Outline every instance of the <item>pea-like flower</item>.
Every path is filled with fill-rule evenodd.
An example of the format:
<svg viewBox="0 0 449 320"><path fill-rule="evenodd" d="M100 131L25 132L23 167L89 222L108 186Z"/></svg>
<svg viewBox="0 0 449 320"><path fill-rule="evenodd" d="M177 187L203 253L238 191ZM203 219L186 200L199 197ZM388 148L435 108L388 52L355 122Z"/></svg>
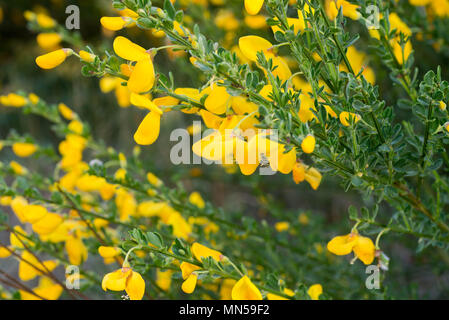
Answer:
<svg viewBox="0 0 449 320"><path fill-rule="evenodd" d="M232 300L263 300L262 295L258 288L251 281L249 277L245 275L235 284L232 290L231 297L232 295Z"/></svg>
<svg viewBox="0 0 449 320"><path fill-rule="evenodd" d="M102 287L104 291L110 290L113 291L126 291L131 301L132 300L142 300L145 290L145 283L142 277L139 273L134 271L129 267L122 267L122 268L110 273L105 275L102 281Z"/></svg>
<svg viewBox="0 0 449 320"><path fill-rule="evenodd" d="M327 245L327 249L332 253L339 255L346 255L354 252L355 256L359 259L365 264L368 265L372 263L375 257L376 250L375 246L370 238L364 237L355 232L342 236L338 236L333 238Z"/></svg>

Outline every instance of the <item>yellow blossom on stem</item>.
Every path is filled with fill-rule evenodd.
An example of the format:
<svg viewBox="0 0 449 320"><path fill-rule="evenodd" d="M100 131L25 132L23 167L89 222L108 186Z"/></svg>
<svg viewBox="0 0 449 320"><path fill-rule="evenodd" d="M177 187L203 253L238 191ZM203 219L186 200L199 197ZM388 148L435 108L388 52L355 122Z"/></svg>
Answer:
<svg viewBox="0 0 449 320"><path fill-rule="evenodd" d="M195 192L194 192L190 194L189 198L189 202L193 204L199 208L202 209L205 207L205 203L200 194L201 193Z"/></svg>
<svg viewBox="0 0 449 320"><path fill-rule="evenodd" d="M264 0L245 0L244 4L245 6L246 11L251 15L257 15L260 11L261 10L264 3Z"/></svg>
<svg viewBox="0 0 449 320"><path fill-rule="evenodd" d="M319 300L319 296L322 294L323 290L322 286L319 284L314 284L309 288L307 292L311 299L314 300Z"/></svg>
<svg viewBox="0 0 449 320"><path fill-rule="evenodd" d="M44 49L53 49L57 48L57 47L62 40L62 37L57 33L40 33L37 37L37 42L40 47Z"/></svg>
<svg viewBox="0 0 449 320"><path fill-rule="evenodd" d="M314 136L309 134L302 142L301 145L303 152L308 154L313 153L315 148L316 140Z"/></svg>
<svg viewBox="0 0 449 320"><path fill-rule="evenodd" d="M63 48L65 49L60 49L41 56L40 56L36 58L36 63L40 68L45 69L52 69L58 66L64 62L67 57L73 54L73 50L71 49Z"/></svg>
<svg viewBox="0 0 449 320"><path fill-rule="evenodd" d="M69 236L65 242L65 248L69 258L70 263L74 265L79 265L86 260L87 260L88 254L87 248L84 244L82 240L78 237L72 235L70 236Z"/></svg>
<svg viewBox="0 0 449 320"><path fill-rule="evenodd" d="M104 291L110 290L113 291L126 291L126 292L131 300L142 300L145 290L145 283L141 275L133 270L129 267L123 267L113 272L112 272L105 275L102 281L102 287Z"/></svg>
<svg viewBox="0 0 449 320"><path fill-rule="evenodd" d="M348 127L351 125L352 121L355 123L357 123L361 119L360 115L353 113L348 112L344 111L346 112L341 112L339 117L340 121L344 126Z"/></svg>
<svg viewBox="0 0 449 320"><path fill-rule="evenodd" d="M194 273L193 273L189 275L187 279L183 282L182 287L181 287L183 292L189 294L193 293L194 289L195 289L198 277L198 275Z"/></svg>
<svg viewBox="0 0 449 320"><path fill-rule="evenodd" d="M355 256L359 259L365 264L368 265L372 263L375 257L376 249L374 244L370 238L364 237L355 232L353 232L347 235L334 237L327 245L327 249L332 253L338 255L346 255L354 252Z"/></svg>
<svg viewBox="0 0 449 320"><path fill-rule="evenodd" d="M231 297L232 295L232 300L262 300L262 295L258 288L253 284L249 278L245 275L235 284L232 290Z"/></svg>
<svg viewBox="0 0 449 320"><path fill-rule="evenodd" d="M196 242L192 244L191 249L192 252L195 257L198 261L202 261L202 258L212 257L213 259L217 261L221 261L224 257L222 253L218 251L209 248Z"/></svg>
<svg viewBox="0 0 449 320"><path fill-rule="evenodd" d="M80 58L84 61L90 63L94 61L96 57L95 55L91 53L84 50L81 50L79 53Z"/></svg>
<svg viewBox="0 0 449 320"><path fill-rule="evenodd" d="M123 16L119 17L102 17L100 20L101 25L107 30L116 31L123 29L126 25L133 21L132 20L126 17L121 17Z"/></svg>
<svg viewBox="0 0 449 320"><path fill-rule="evenodd" d="M35 153L37 150L37 146L31 143L15 143L12 145L12 149L15 154L20 157L28 157Z"/></svg>

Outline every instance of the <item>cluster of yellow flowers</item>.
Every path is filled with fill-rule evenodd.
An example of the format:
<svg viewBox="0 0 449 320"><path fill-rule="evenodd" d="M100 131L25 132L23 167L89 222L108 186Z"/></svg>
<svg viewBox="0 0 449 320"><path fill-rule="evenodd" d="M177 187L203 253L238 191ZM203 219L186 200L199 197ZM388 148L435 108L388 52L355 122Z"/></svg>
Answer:
<svg viewBox="0 0 449 320"><path fill-rule="evenodd" d="M185 48L173 45L169 35L159 30L151 30L152 36L165 37L165 46L147 49L123 36L116 36L113 41L114 54L123 60L116 72L101 70L100 88L103 93L114 91L121 107L135 106L148 112L135 131L133 139L138 146L152 145L160 135L161 122L166 114L175 110L199 117L211 133L194 143L192 149L194 153L204 159L225 165L236 164L243 175L253 175L259 167L269 166L273 171L291 175L295 183L306 181L315 191L321 185L322 175L317 169L305 164L302 157L316 153L318 143L310 124L318 121L316 106L319 98L311 85L295 70L296 66L291 57L279 55L279 47L262 36L250 35L235 37L234 31L243 23L252 30L266 29L275 34L284 30L276 25L270 27L261 11L265 0L245 0L243 4L245 11L242 23L232 11L222 7L214 19L215 25L226 33L220 45L235 54L241 64L252 70L257 70L269 80L278 78L285 85L282 89L301 101L293 117L305 128L299 137L300 144L293 146L289 143L275 140L275 129L262 130L258 104L246 94L234 95L230 93L224 80L213 77L200 89L188 87L158 90L161 80L153 62L160 49L167 49L171 57L186 55ZM106 264L117 263L120 268L103 276L101 286L104 291L125 291L132 301L144 298L146 287L144 277L127 262L133 250L138 257L144 257L146 249L163 254L151 242L145 249L138 245L126 252L120 246L120 237L110 220L100 214L102 209L96 200L113 202L118 212L116 223L123 224L142 218L158 218L161 224L170 227L173 236L192 244L190 248L193 258L185 260L174 258L174 269L157 270L157 284L163 290L169 289L175 269L182 274L181 290L187 294L193 293L203 274L210 272L204 263L205 259L233 266L240 276L232 278L222 274L220 279L221 297L239 300L286 299L295 295L294 291L288 288L277 294L265 289L250 270L246 275L221 252L203 245L191 234L195 224L202 227L209 241L209 235L219 231L219 226L205 217L185 217L167 201L140 201L136 191L122 185L129 175L127 160L123 154L118 154L119 169L114 173L115 183L88 172L90 167L84 158L85 152L93 143L86 127L72 109L61 103L58 110L66 127L66 135L59 145L60 160L56 182L49 187L49 191L58 191L67 196L69 203L72 196L80 196L80 205L62 212L53 212L54 206L20 196L5 196L0 198L0 204L11 208L21 224L10 230L10 246L0 246L0 259L15 255L20 260L18 277L25 282L40 276L40 284L31 292L20 290L22 298L58 299L64 289L50 274L59 265L57 260L40 261L32 251L34 244L22 226L27 225L43 242L63 243L69 264L82 265L88 258L87 239L98 237L95 230L102 228L109 233L108 243L100 239L101 246L95 248ZM91 51L60 47L64 37L53 29L58 25L48 14L26 11L25 18L45 31L37 35L37 43L47 52L34 60L39 67L46 70L58 67L70 56L75 56L86 65L93 66L103 58ZM370 36L391 48L392 56L400 66L404 66L413 50L411 39L413 32L395 11L388 14L389 29L395 34L383 35L377 29L369 29ZM370 238L360 235L355 226L349 234L335 237L327 243L327 251L338 256L352 254L365 265L370 265L381 253L379 247ZM345 49L349 64L340 65L339 70L348 72L352 67L354 75L361 76L372 85L377 81L374 72L369 66L366 55L352 45ZM111 33L136 26L139 14L129 9L118 10L118 16L105 16L100 19L101 26ZM326 119L334 119L341 136L346 128L353 128L365 122L361 114L340 110L323 103ZM324 0L324 15L334 22L341 10L344 16L353 20L360 19L359 6L344 0ZM430 16L449 16L449 0L409 0L411 5L425 7ZM17 107L38 105L40 99L35 94L25 95L11 93L0 97L0 103L6 106ZM304 32L308 26L307 13L315 13L307 4L303 10L288 11L294 16L287 18L287 23L296 35ZM0 143L0 149L10 146L15 155L22 158L30 157L40 151L40 147L26 140ZM198 40L188 27L175 22L173 33L180 36L194 48L198 48ZM275 87L273 81L267 81L254 94L269 103L275 100ZM152 173L147 173L146 179L150 186L145 192L153 197L164 183ZM189 195L189 203L203 210L206 205L198 191ZM323 292L321 284L313 284L307 292L311 299L317 300ZM15 175L26 175L29 170L13 160L9 165ZM225 0L196 0L197 5L225 6ZM279 233L289 229L289 222L278 222L274 227ZM272 70L268 70L259 59L260 54L272 62ZM194 67L201 68L200 58L191 56L188 61ZM326 93L332 94L324 81L316 80ZM323 58L316 52L312 58L319 63ZM93 214L94 220L86 221L84 214ZM185 0L178 3L182 7L193 2ZM439 108L446 111L446 103L440 102ZM449 132L449 121L442 126ZM153 92L164 94L153 98ZM159 8L156 14L165 15ZM168 253L175 256L170 247Z"/></svg>
<svg viewBox="0 0 449 320"><path fill-rule="evenodd" d="M108 220L101 218L98 213L92 220L85 220L85 214L100 212L94 204L94 197L98 196L106 202L115 198L115 203L118 209L120 222L127 222L131 216L138 217L159 217L161 222L171 226L175 237L190 241L195 240L191 237L193 225L201 225L207 234L217 232L219 227L205 218L192 218L186 221L180 213L164 202L145 201L138 203L133 193L123 187L109 183L104 179L87 173L89 166L83 160L83 152L89 145L90 141L83 124L76 113L66 105L62 103L56 107L62 118L68 121L65 139L59 145L61 160L58 166L65 172L54 185L49 186L49 190L59 191L67 195L81 195L81 205L79 209L53 212L55 206L36 201L30 201L21 196L1 196L0 201L1 206L9 206L21 223L10 230L10 242L8 246L0 244L0 258L7 258L13 255L19 260L19 278L27 282L39 277L39 285L31 290L19 290L22 299L58 299L66 288L51 273L62 263L80 266L86 261L89 255L86 243L89 239L98 236L95 231L102 229L106 231L115 245L102 245L98 247L98 253L104 260L104 264L119 263L121 268L104 276L101 287L105 290L125 291L130 299L137 300L143 298L145 291L145 281L139 273L132 269L127 259L133 249L128 252L124 260L121 257L122 251L118 246L120 241L117 233ZM210 257L218 262L231 263L222 253L195 242L191 247L191 251L196 261L183 261L178 265L184 280L181 287L182 291L189 294L194 292L200 274L207 271L203 266L202 261ZM240 279L224 278L220 291L223 299L263 299L262 291L250 280L249 275L243 275ZM32 235L24 230L28 224L33 232L43 242L56 244L63 243L67 256L67 261L57 259L41 261L35 252L36 243L30 240ZM16 142L9 144L13 152L20 158L32 157L41 148L35 144L27 142ZM157 282L161 288L169 288L173 271L157 271ZM114 177L119 180L125 179L127 161L123 154L119 154L120 167ZM205 208L205 203L198 191L189 195L189 202L200 208ZM318 300L323 291L321 284L315 284L309 288L308 294L313 299ZM292 290L286 288L282 296L267 292L266 299L283 299L294 294ZM148 172L147 180L155 189L163 184L154 174ZM23 97L24 105L32 105L31 101L20 95L11 94L4 97ZM14 170L15 174L27 174L24 167L21 171ZM138 257L144 255L143 250L136 250ZM147 193L154 194L155 190L150 188Z"/></svg>
<svg viewBox="0 0 449 320"><path fill-rule="evenodd" d="M161 116L175 106L186 105L182 112L200 115L207 127L216 131L195 144L192 149L196 154L206 159L228 164L235 159L243 174L248 175L253 174L264 158L269 161L271 168L284 174L292 173L296 184L306 179L315 190L321 182L321 174L315 169L306 166L296 158L297 150L294 148L287 152L285 144L277 143L268 138L270 132L262 132L256 129L258 122L258 106L243 96L231 96L219 82L213 82L202 91L192 88L179 88L174 90L174 94L185 99L184 102L173 96L165 96L153 99L146 93L154 86L155 75L152 50L147 50L119 35L114 41L114 52L129 63L120 66L121 75L127 79L126 86L122 86L123 78L105 75L99 83L104 93L115 89L120 105L125 106L132 104L150 111L138 128L134 136L136 143L143 145L152 144L159 136ZM274 68L273 75L284 81L291 80L295 89L302 90L301 97L302 101L298 116L301 121L305 123L316 118L314 114L315 106L308 93L312 91L311 86L297 76L292 76L287 60L275 54L273 45L265 39L257 36L246 36L239 39L238 49L239 55L245 62L257 64L257 52L263 52L267 58L272 59ZM37 58L36 63L43 69L53 68L62 63L68 55L76 54L83 62L92 62L96 56L84 51L77 54L70 49L60 49ZM101 22L104 28L115 31L134 24L137 14L130 9L120 11L120 17L102 17ZM374 82L374 74L370 68L363 66L364 55L351 46L348 54L355 70L361 70L369 81ZM314 135L310 134L304 137L300 147L306 155L314 152L316 141ZM342 112L340 116L341 124L349 127L351 118L355 119L354 124L360 119L359 115ZM300 12L297 18L289 18L289 23L301 30L305 28L304 18ZM255 15L261 3L245 3L249 15ZM273 89L271 85L267 85L258 93L269 101ZM175 29L183 36L190 34L186 29L175 25ZM329 115L333 117L337 116L331 107L326 106ZM204 101L204 108L198 108L200 101ZM195 65L196 61L192 57L191 62ZM273 32L277 31L277 27L273 27Z"/></svg>

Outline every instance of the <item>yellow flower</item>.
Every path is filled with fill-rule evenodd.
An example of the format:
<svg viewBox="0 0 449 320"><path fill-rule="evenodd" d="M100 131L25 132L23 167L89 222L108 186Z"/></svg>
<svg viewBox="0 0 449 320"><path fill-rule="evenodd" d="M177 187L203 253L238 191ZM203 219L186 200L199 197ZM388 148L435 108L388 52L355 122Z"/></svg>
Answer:
<svg viewBox="0 0 449 320"><path fill-rule="evenodd" d="M62 116L67 120L72 120L75 118L75 114L68 106L63 103L61 103L58 105L58 109Z"/></svg>
<svg viewBox="0 0 449 320"><path fill-rule="evenodd" d="M360 7L345 0L326 0L325 4L326 12L330 19L333 20L337 17L339 11L341 7L342 9L344 17L345 16L350 18L354 20L358 20L360 15L358 11L356 10Z"/></svg>
<svg viewBox="0 0 449 320"><path fill-rule="evenodd" d="M35 153L37 151L37 147L34 144L30 143L15 143L12 145L12 149L15 154L19 157L28 157Z"/></svg>
<svg viewBox="0 0 449 320"><path fill-rule="evenodd" d="M303 181L306 180L309 184L314 190L317 190L320 184L321 184L322 176L318 170L314 168L310 167L306 167L303 163L299 162L297 163L296 163L293 169L293 179L296 184L298 184Z"/></svg>
<svg viewBox="0 0 449 320"><path fill-rule="evenodd" d="M449 132L449 122L447 122L444 124L444 128L447 129L445 130Z"/></svg>
<svg viewBox="0 0 449 320"><path fill-rule="evenodd" d="M46 215L41 219L32 225L32 227L33 231L40 235L46 235L50 234L56 230L63 222L63 220L61 216L55 213L49 213Z"/></svg>
<svg viewBox="0 0 449 320"><path fill-rule="evenodd" d="M102 17L100 20L101 25L107 30L116 31L123 29L126 25L130 24L133 20L128 17L124 17L123 16L119 17Z"/></svg>
<svg viewBox="0 0 449 320"><path fill-rule="evenodd" d="M27 250L24 250L20 258L18 274L20 279L24 281L28 281L33 279L37 276L44 274L42 273L47 273L47 269L50 272L54 270L58 266L58 262L53 260L49 260L41 262L36 258L36 256L31 253Z"/></svg>
<svg viewBox="0 0 449 320"><path fill-rule="evenodd" d="M94 61L96 57L95 55L91 53L84 50L81 50L79 53L80 58L84 61L90 63Z"/></svg>
<svg viewBox="0 0 449 320"><path fill-rule="evenodd" d="M215 114L219 115L225 113L230 105L231 99L231 95L227 92L225 87L214 84L211 92L208 97L205 101L205 106L208 111Z"/></svg>
<svg viewBox="0 0 449 320"><path fill-rule="evenodd" d="M37 37L37 42L40 47L48 50L56 48L62 40L62 37L57 33L40 33Z"/></svg>
<svg viewBox="0 0 449 320"><path fill-rule="evenodd" d="M352 233L347 235L334 237L327 245L327 249L332 253L338 255L346 255L352 252L353 249L357 242L358 236L359 235L355 234Z"/></svg>
<svg viewBox="0 0 449 320"><path fill-rule="evenodd" d="M116 191L116 197L115 202L120 214L120 220L122 221L126 221L128 220L130 216L132 216L136 213L137 207L137 203L133 195L126 190L122 188L121 188Z"/></svg>
<svg viewBox="0 0 449 320"><path fill-rule="evenodd" d="M40 13L36 15L36 21L39 25L41 27L45 29L48 29L53 28L56 26L56 22L54 19L43 13Z"/></svg>
<svg viewBox="0 0 449 320"><path fill-rule="evenodd" d="M319 296L322 294L323 290L322 286L319 284L314 284L309 288L307 292L309 296L310 296L312 300L319 300Z"/></svg>
<svg viewBox="0 0 449 320"><path fill-rule="evenodd" d="M349 127L352 122L357 123L361 119L360 115L353 113L348 112L344 111L346 112L341 112L339 117L340 121L344 126Z"/></svg>
<svg viewBox="0 0 449 320"><path fill-rule="evenodd" d="M110 290L113 291L126 291L126 292L131 300L142 300L145 290L145 283L141 275L128 267L122 267L122 268L110 273L105 275L102 281L102 287L104 291Z"/></svg>
<svg viewBox="0 0 449 320"><path fill-rule="evenodd" d="M195 192L194 192L190 194L189 198L189 202L193 204L199 208L202 209L205 207L205 203L200 194L201 193Z"/></svg>
<svg viewBox="0 0 449 320"><path fill-rule="evenodd" d="M257 60L257 53L262 52L265 54L267 59L274 57L273 51L269 50L273 47L272 43L265 39L257 36L253 36L244 36L239 39L239 47L243 55L248 59L254 62L258 61Z"/></svg>
<svg viewBox="0 0 449 320"><path fill-rule="evenodd" d="M301 163L297 162L294 167L293 170L293 179L296 184L300 184L299 183L304 181L305 179L305 175L306 167Z"/></svg>
<svg viewBox="0 0 449 320"><path fill-rule="evenodd" d="M262 300L262 296L261 293L257 287L253 284L249 278L245 275L235 284L232 290L231 297L232 295L232 300Z"/></svg>
<svg viewBox="0 0 449 320"><path fill-rule="evenodd" d="M120 250L120 249L116 247L100 246L98 250L100 256L106 259L113 258L119 255L121 251Z"/></svg>
<svg viewBox="0 0 449 320"><path fill-rule="evenodd" d="M194 273L193 273L188 276L188 277L183 283L181 289L182 287L182 291L188 294L189 294L193 293L194 289L195 289L198 277L198 275Z"/></svg>
<svg viewBox="0 0 449 320"><path fill-rule="evenodd" d="M275 229L279 232L283 232L289 230L290 226L289 222L277 222L275 225Z"/></svg>
<svg viewBox="0 0 449 320"><path fill-rule="evenodd" d="M393 42L393 49L395 57L399 64L403 65L402 64L407 61L409 57L413 50L412 45L410 40L409 40L405 43L403 48L400 44L399 39L394 39Z"/></svg>
<svg viewBox="0 0 449 320"><path fill-rule="evenodd" d="M24 198L20 196L18 197L14 197L11 202L10 204L11 208L21 223L25 223L25 209L28 204L27 200Z"/></svg>
<svg viewBox="0 0 449 320"><path fill-rule="evenodd" d="M15 161L11 161L10 164L10 166L14 173L18 175L24 175L28 173L28 170Z"/></svg>
<svg viewBox="0 0 449 320"><path fill-rule="evenodd" d="M31 241L26 238L28 236L26 232L18 225L17 225L13 227L13 232L10 233L10 245L15 248L23 248L25 243L28 247L31 247L35 245L31 242Z"/></svg>
<svg viewBox="0 0 449 320"><path fill-rule="evenodd" d="M6 258L10 256L11 255L11 251L12 251L14 250L10 249L3 247L0 247L0 258Z"/></svg>
<svg viewBox="0 0 449 320"><path fill-rule="evenodd" d="M221 261L224 257L222 253L218 251L209 248L196 242L192 244L191 249L192 252L195 257L198 261L202 261L202 258L212 257L213 259L217 261Z"/></svg>
<svg viewBox="0 0 449 320"><path fill-rule="evenodd" d="M445 111L447 107L446 103L444 101L440 101L439 104L439 108L441 111Z"/></svg>
<svg viewBox="0 0 449 320"><path fill-rule="evenodd" d="M287 18L287 22L290 28L291 27L293 26L293 30L295 34L296 34L305 29L305 22L302 15L301 13L300 18ZM279 32L283 32L281 28L280 27L276 25L271 27L274 34L275 33L279 31ZM278 20L276 19L275 19L276 21Z"/></svg>
<svg viewBox="0 0 449 320"><path fill-rule="evenodd" d="M244 4L245 6L246 11L251 15L257 15L260 11L261 10L264 3L264 0L245 0Z"/></svg>
<svg viewBox="0 0 449 320"><path fill-rule="evenodd" d="M115 38L113 45L115 53L122 58L133 62L137 62L133 69L128 81L128 87L131 92L138 93L148 92L153 87L155 79L155 74L151 55L143 48L124 37L118 36L120 37Z"/></svg>
<svg viewBox="0 0 449 320"><path fill-rule="evenodd" d="M375 250L376 252L375 246L371 239L366 237L360 236L359 236L356 244L353 248L354 253L358 259L359 259L366 265L370 265L373 261L375 257Z"/></svg>
<svg viewBox="0 0 449 320"><path fill-rule="evenodd" d="M301 145L303 152L308 154L313 153L315 148L316 140L314 136L309 134L302 142Z"/></svg>
<svg viewBox="0 0 449 320"><path fill-rule="evenodd" d="M265 16L261 15L249 15L245 17L244 21L247 26L253 29L262 29L267 27L266 18Z"/></svg>
<svg viewBox="0 0 449 320"><path fill-rule="evenodd" d="M132 104L150 110L150 111L141 123L138 128L134 136L134 139L137 144L144 145L149 145L155 142L159 136L160 128L160 122L163 111L155 104L149 99L141 95L133 93L131 95L131 100L130 100Z"/></svg>
<svg viewBox="0 0 449 320"><path fill-rule="evenodd" d="M25 106L28 102L28 100L24 97L20 95L14 93L10 93L6 96L0 96L0 103L6 106L17 107L21 107Z"/></svg>
<svg viewBox="0 0 449 320"><path fill-rule="evenodd" d="M64 62L67 57L73 54L73 50L71 49L63 48L65 49L60 49L41 56L40 56L36 58L36 63L40 68L45 69L52 69L58 66Z"/></svg>
<svg viewBox="0 0 449 320"><path fill-rule="evenodd" d="M28 205L23 209L24 217L25 221L30 223L32 224L43 218L44 216L48 214L48 212L46 208L42 206L38 205Z"/></svg>
<svg viewBox="0 0 449 320"><path fill-rule="evenodd" d="M161 114L153 111L147 114L140 124L137 130L134 135L134 139L137 144L142 145L150 145L154 143L157 139L159 137L160 129Z"/></svg>
<svg viewBox="0 0 449 320"><path fill-rule="evenodd" d="M74 265L79 265L83 262L88 259L88 253L87 248L79 237L76 237L72 235L70 235L65 242L65 248L67 252L69 259L70 263Z"/></svg>
<svg viewBox="0 0 449 320"><path fill-rule="evenodd" d="M370 238L365 237L361 236L356 233L352 233L347 235L334 237L327 245L327 249L332 253L339 255L345 255L349 254L353 251L356 257L360 259L364 264L368 265L372 263L375 257L376 250L375 246Z"/></svg>
<svg viewBox="0 0 449 320"><path fill-rule="evenodd" d="M182 272L182 277L184 280L188 278L194 271L202 269L198 266L187 262L182 262L180 266L180 268Z"/></svg>
<svg viewBox="0 0 449 320"><path fill-rule="evenodd" d="M34 93L30 93L28 96L29 101L34 105L35 105L39 102L40 98L35 94Z"/></svg>
<svg viewBox="0 0 449 320"><path fill-rule="evenodd" d="M19 290L22 300L41 300L39 297L49 300L58 300L64 290L62 286L58 284L53 282L50 278L46 277L41 277L39 281L39 285L32 290L36 295L24 290Z"/></svg>
<svg viewBox="0 0 449 320"><path fill-rule="evenodd" d="M167 291L168 291L171 285L172 280L171 276L172 278L173 271L171 270L162 271L158 269L157 271L156 278L156 283L162 290Z"/></svg>

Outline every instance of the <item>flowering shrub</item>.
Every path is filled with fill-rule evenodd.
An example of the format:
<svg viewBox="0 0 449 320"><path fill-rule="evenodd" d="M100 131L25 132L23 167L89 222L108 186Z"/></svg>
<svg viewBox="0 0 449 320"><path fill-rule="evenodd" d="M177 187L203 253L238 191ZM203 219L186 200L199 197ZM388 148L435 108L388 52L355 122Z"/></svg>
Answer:
<svg viewBox="0 0 449 320"><path fill-rule="evenodd" d="M34 94L15 90L0 97L0 104L46 119L59 140L57 148L42 145L32 137L13 132L1 141L0 149L10 149L18 159L0 165L1 227L9 236L9 242L0 242L0 259L18 259L18 278L0 269L3 298L40 299L111 297L139 300L145 298L204 298L237 300L375 298L396 297L388 288L365 288L365 266L374 265L381 271L378 281L389 281L389 260L397 258L384 248L383 239L413 237L410 247L416 252L439 252L438 264L448 257L449 229L447 211L449 203L448 170L449 119L446 103L449 97L449 85L440 66L431 71L415 69L414 43L430 44L443 55L447 52L445 35L441 34L449 14L449 1L383 1L307 0L183 1L112 0L116 14L98 18L106 33L118 32L108 44L111 49L89 46L79 33L67 31L47 14L29 11L24 12L30 29L38 33L37 44L47 52L34 60L43 72L77 59L84 77L97 77L103 94L114 91L119 107L135 106L146 114L127 141L135 146L131 155L97 140L91 131L102 123L88 123L64 103L52 104ZM355 190L363 195L365 205L349 207L349 221L343 234L326 228L321 218L309 212L284 210L257 185L259 205L267 210L268 219L257 219L244 212L229 212L204 199L200 193L149 171L140 146L154 145L173 113L201 120L207 131L195 125L188 128L193 137L203 131L190 147L195 156L219 165L244 184L260 173L260 181L272 179L266 172L289 175L296 185L304 181L317 194L323 181L334 176L345 191ZM184 61L183 67L166 72L156 63L163 53L174 63ZM43 168L26 169L21 158L43 159ZM177 73L190 72L194 76L186 86L178 84ZM388 82L390 92L382 92L377 82ZM136 39L148 34L158 45ZM66 278L57 275L58 265L66 267ZM382 78L370 64L377 60ZM28 281L38 278L40 282L31 288ZM339 256L354 255L350 263ZM17 223L6 214L12 211ZM99 273L98 264L107 266Z"/></svg>

